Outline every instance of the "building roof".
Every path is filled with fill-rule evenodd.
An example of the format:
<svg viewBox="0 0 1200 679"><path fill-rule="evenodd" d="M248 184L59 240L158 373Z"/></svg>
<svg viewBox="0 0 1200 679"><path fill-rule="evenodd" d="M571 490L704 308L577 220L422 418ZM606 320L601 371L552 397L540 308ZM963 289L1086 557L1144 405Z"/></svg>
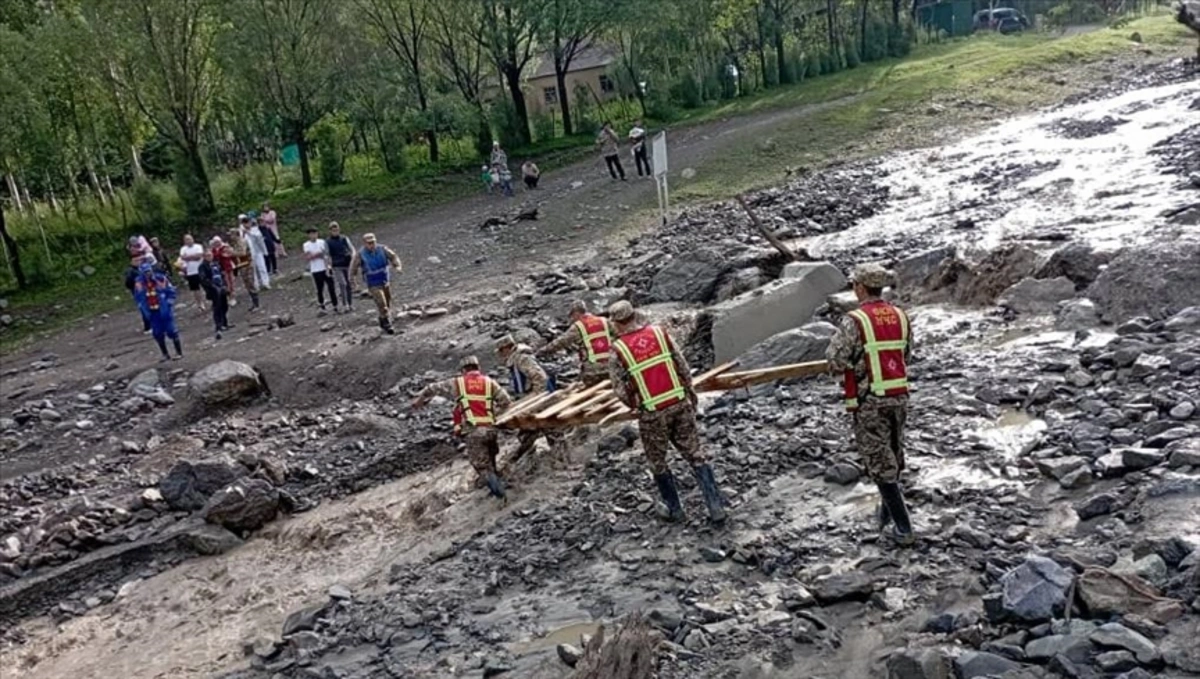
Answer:
<svg viewBox="0 0 1200 679"><path fill-rule="evenodd" d="M589 45L580 50L571 61L568 73L607 67L616 60L616 50L610 46L604 45ZM537 69L529 76L530 80L555 76L555 71L553 54L548 51L540 54Z"/></svg>

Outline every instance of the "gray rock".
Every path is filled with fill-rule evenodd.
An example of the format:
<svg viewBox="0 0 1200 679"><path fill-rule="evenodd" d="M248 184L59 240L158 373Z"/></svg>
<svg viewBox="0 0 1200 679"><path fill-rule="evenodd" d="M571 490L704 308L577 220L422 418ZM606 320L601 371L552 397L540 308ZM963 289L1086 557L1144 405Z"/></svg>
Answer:
<svg viewBox="0 0 1200 679"><path fill-rule="evenodd" d="M1112 257L1108 252L1096 252L1090 245L1082 243L1071 243L1055 251L1048 260L1034 275L1039 279L1046 278L1065 277L1069 279L1080 289L1085 288L1095 281L1104 266Z"/></svg>
<svg viewBox="0 0 1200 679"><path fill-rule="evenodd" d="M266 391L266 384L260 372L255 368L247 364L230 360L224 360L201 369L190 378L189 387L208 405L230 405L258 396Z"/></svg>
<svg viewBox="0 0 1200 679"><path fill-rule="evenodd" d="M1118 623L1107 623L1094 632L1090 636L1091 641L1103 647L1112 647L1124 649L1134 654L1140 664L1147 665L1154 664L1161 659L1158 649L1149 639L1139 633L1129 629Z"/></svg>
<svg viewBox="0 0 1200 679"><path fill-rule="evenodd" d="M1108 673L1116 673L1123 672L1137 668L1137 662L1133 654L1124 650L1118 650L1116 651L1110 651L1098 654L1095 659L1096 666L1102 671Z"/></svg>
<svg viewBox="0 0 1200 679"><path fill-rule="evenodd" d="M159 373L157 369L151 368L141 372L132 379L128 386L128 392L137 393L141 390L147 390L152 391L158 389L161 383Z"/></svg>
<svg viewBox="0 0 1200 679"><path fill-rule="evenodd" d="M1059 302L1075 297L1075 284L1064 276L1050 279L1025 278L1003 292L997 301L998 305L1023 314L1038 314L1051 312Z"/></svg>
<svg viewBox="0 0 1200 679"><path fill-rule="evenodd" d="M1181 402L1170 409L1169 415L1172 419L1179 420L1186 420L1192 417L1196 410L1196 406L1191 402Z"/></svg>
<svg viewBox="0 0 1200 679"><path fill-rule="evenodd" d="M285 637L298 632L315 629L318 619L325 611L328 605L327 602L306 607L293 612L287 616L284 622L281 635Z"/></svg>
<svg viewBox="0 0 1200 679"><path fill-rule="evenodd" d="M1150 448L1163 448L1174 442L1195 437L1200 436L1200 429L1192 425L1178 425L1154 435L1147 439L1145 443L1145 447Z"/></svg>
<svg viewBox="0 0 1200 679"><path fill-rule="evenodd" d="M1122 462L1124 467L1130 470L1137 470L1149 468L1165 462L1167 458L1167 454L1163 451L1152 448L1126 448L1120 450L1122 457Z"/></svg>
<svg viewBox="0 0 1200 679"><path fill-rule="evenodd" d="M1101 323L1100 315L1094 302L1088 299L1072 299L1059 303L1055 313L1055 327L1059 330L1070 331L1094 328Z"/></svg>
<svg viewBox="0 0 1200 679"><path fill-rule="evenodd" d="M768 282L769 278L757 267L748 267L728 273L722 277L713 294L713 302L723 302L750 291Z"/></svg>
<svg viewBox="0 0 1200 679"><path fill-rule="evenodd" d="M1169 578L1169 570L1164 558L1155 552L1133 562L1128 572L1137 576L1158 587L1164 586Z"/></svg>
<svg viewBox="0 0 1200 679"><path fill-rule="evenodd" d="M1193 332L1200 331L1200 306L1191 306L1180 311L1165 322L1164 327L1168 330L1176 332L1180 332L1189 331Z"/></svg>
<svg viewBox="0 0 1200 679"><path fill-rule="evenodd" d="M164 500L172 509L190 511L202 508L211 495L235 481L246 473L245 468L227 459L191 462L187 460L182 460L176 463L159 483L159 489Z"/></svg>
<svg viewBox="0 0 1200 679"><path fill-rule="evenodd" d="M947 246L923 252L911 257L898 261L893 268L896 280L896 288L902 291L905 296L910 297L920 288L927 287L934 275L938 273L944 260L955 258L955 248Z"/></svg>
<svg viewBox="0 0 1200 679"><path fill-rule="evenodd" d="M949 660L945 654L936 649L905 649L900 652L892 654L888 659L886 664L887 672L887 679L952 679L952 673Z"/></svg>
<svg viewBox="0 0 1200 679"><path fill-rule="evenodd" d="M1114 322L1145 314L1147 310L1169 308L1183 308L1195 304L1195 291L1200 288L1200 266L1195 265L1200 259L1200 244L1173 242L1127 248L1114 259L1089 288L1087 296L1095 301L1105 319Z"/></svg>
<svg viewBox="0 0 1200 679"><path fill-rule="evenodd" d="M1074 579L1073 574L1048 558L1030 555L1021 565L1001 576L999 596L984 600L989 619L995 622L1010 620L1025 622L1039 622L1051 620L1063 612L1066 602L1066 594Z"/></svg>
<svg viewBox="0 0 1200 679"><path fill-rule="evenodd" d="M349 588L342 585L334 585L329 588L328 593L331 599L340 600L348 600L352 599L352 594Z"/></svg>
<svg viewBox="0 0 1200 679"><path fill-rule="evenodd" d="M1001 675L1021 668L1020 664L1006 658L990 653L973 651L966 651L954 659L953 663L956 674L959 679L974 679Z"/></svg>
<svg viewBox="0 0 1200 679"><path fill-rule="evenodd" d="M1190 438L1170 443L1165 449L1169 455L1169 465L1172 469L1186 466L1200 467L1200 438Z"/></svg>
<svg viewBox="0 0 1200 679"><path fill-rule="evenodd" d="M852 571L847 573L825 576L818 578L810 589L817 601L823 605L850 600L867 602L874 590L873 580L865 574L857 571Z"/></svg>
<svg viewBox="0 0 1200 679"><path fill-rule="evenodd" d="M1057 480L1061 480L1068 474L1087 465L1086 458L1075 456L1048 458L1036 461L1036 465L1041 473Z"/></svg>
<svg viewBox="0 0 1200 679"><path fill-rule="evenodd" d="M756 344L739 357L739 369L748 370L786 364L823 360L830 340L837 330L832 324L824 322L814 322L776 334Z"/></svg>
<svg viewBox="0 0 1200 679"><path fill-rule="evenodd" d="M1117 503L1117 499L1115 495L1111 493L1102 493L1092 497L1081 503L1076 505L1074 509L1080 520L1085 521L1100 516L1106 515L1111 513L1116 509Z"/></svg>
<svg viewBox="0 0 1200 679"><path fill-rule="evenodd" d="M1167 371L1170 367L1170 359L1164 356L1143 353L1138 356L1132 365L1130 375L1134 378L1141 378Z"/></svg>
<svg viewBox="0 0 1200 679"><path fill-rule="evenodd" d="M1083 368L1076 367L1067 371L1063 378L1073 386L1081 388L1090 386L1094 381L1092 374Z"/></svg>
<svg viewBox="0 0 1200 679"><path fill-rule="evenodd" d="M653 299L660 302L677 301L702 303L711 301L718 282L725 270L726 265L721 255L705 250L699 250L681 254L670 261L656 273L651 283L650 292Z"/></svg>
<svg viewBox="0 0 1200 679"><path fill-rule="evenodd" d="M854 483L861 477L861 472L857 466L849 463L842 462L831 465L824 470L824 480L828 482L840 485L849 485Z"/></svg>
<svg viewBox="0 0 1200 679"><path fill-rule="evenodd" d="M1027 659L1037 662L1045 662L1058 655L1062 655L1074 663L1085 663L1089 661L1094 649L1093 644L1087 636L1071 635L1050 635L1029 642L1024 648Z"/></svg>
<svg viewBox="0 0 1200 679"><path fill-rule="evenodd" d="M202 512L206 521L221 525L233 531L249 531L257 529L274 519L281 509L280 492L269 483L260 479L243 479L217 492L209 501Z"/></svg>
<svg viewBox="0 0 1200 679"><path fill-rule="evenodd" d="M1078 489L1092 484L1095 480L1091 469L1085 466L1074 470L1065 475L1058 481L1063 488L1072 489Z"/></svg>
<svg viewBox="0 0 1200 679"><path fill-rule="evenodd" d="M189 529L183 533L182 540L187 546L198 554L206 556L212 556L225 553L243 544L241 538L221 526L207 524L203 524Z"/></svg>
<svg viewBox="0 0 1200 679"><path fill-rule="evenodd" d="M582 650L570 644L564 643L559 643L556 648L557 655L562 662L568 666L574 668L582 657L583 653Z"/></svg>

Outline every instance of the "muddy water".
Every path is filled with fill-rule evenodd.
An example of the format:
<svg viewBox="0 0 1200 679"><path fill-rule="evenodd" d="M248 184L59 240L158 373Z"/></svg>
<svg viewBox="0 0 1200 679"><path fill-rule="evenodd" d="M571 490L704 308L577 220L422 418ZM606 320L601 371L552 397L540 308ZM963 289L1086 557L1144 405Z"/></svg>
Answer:
<svg viewBox="0 0 1200 679"><path fill-rule="evenodd" d="M1194 194L1161 174L1150 151L1155 144L1200 121L1200 115L1187 108L1200 92L1200 81L1132 91L1118 97L1015 118L934 152L924 151L901 154L882 163L895 200L887 209L850 230L816 239L816 248L823 252L845 251L875 239L894 240L898 231L929 244L965 243L989 248L1011 238L1063 237L1087 241L1103 249L1153 238L1161 211L1194 201ZM1082 138L1062 133L1062 124L1098 124L1107 117L1112 131ZM969 217L974 226L954 228Z"/></svg>

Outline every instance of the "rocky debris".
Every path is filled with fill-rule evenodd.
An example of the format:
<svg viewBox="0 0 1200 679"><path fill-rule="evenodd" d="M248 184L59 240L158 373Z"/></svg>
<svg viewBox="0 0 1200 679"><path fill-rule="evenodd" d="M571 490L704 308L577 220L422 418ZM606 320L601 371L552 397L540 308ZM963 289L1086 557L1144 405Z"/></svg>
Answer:
<svg viewBox="0 0 1200 679"><path fill-rule="evenodd" d="M246 469L232 460L222 459L199 461L182 460L174 465L159 483L159 490L167 504L175 509L187 511L202 509L212 495L248 473Z"/></svg>
<svg viewBox="0 0 1200 679"><path fill-rule="evenodd" d="M1118 623L1108 623L1103 625L1090 635L1089 640L1103 647L1120 648L1133 654L1138 662L1144 665L1157 665L1160 661L1160 655L1153 642L1136 632L1125 627Z"/></svg>
<svg viewBox="0 0 1200 679"><path fill-rule="evenodd" d="M1100 315L1095 303L1088 299L1072 299L1060 303L1055 312L1055 328L1061 330L1080 330L1092 328L1100 324Z"/></svg>
<svg viewBox="0 0 1200 679"><path fill-rule="evenodd" d="M1010 620L1033 623L1051 620L1063 612L1067 602L1067 594L1074 582L1074 575L1048 558L1031 555L1021 565L1005 574L1000 580L998 593L989 595L984 599L985 609L989 619L995 622Z"/></svg>
<svg viewBox="0 0 1200 679"><path fill-rule="evenodd" d="M1003 675L1021 668L1020 664L1001 656L990 653L973 651L967 651L954 658L953 664L956 676L962 679L973 679Z"/></svg>
<svg viewBox="0 0 1200 679"><path fill-rule="evenodd" d="M998 305L1023 314L1049 313L1061 302L1075 296L1075 286L1069 278L1059 277L1050 279L1025 278L1002 293L997 301Z"/></svg>
<svg viewBox="0 0 1200 679"><path fill-rule="evenodd" d="M1089 568L1082 573L1078 581L1078 596L1091 617L1102 617L1106 615L1134 614L1158 621L1168 621L1178 616L1178 602L1160 596L1155 588L1135 575L1119 575L1102 568Z"/></svg>
<svg viewBox="0 0 1200 679"><path fill-rule="evenodd" d="M1129 122L1128 120L1107 115L1098 119L1090 120L1062 119L1053 123L1050 127L1058 134L1069 139L1083 139L1111 133L1118 127Z"/></svg>
<svg viewBox="0 0 1200 679"><path fill-rule="evenodd" d="M701 303L710 301L713 297L719 280L728 266L723 257L709 250L699 250L694 252L682 253L672 259L655 274L650 287L650 294L653 300L661 302L676 301Z"/></svg>
<svg viewBox="0 0 1200 679"><path fill-rule="evenodd" d="M224 360L201 369L189 379L189 386L203 402L209 405L227 405L239 403L266 392L266 384L260 372L250 365L230 360Z"/></svg>
<svg viewBox="0 0 1200 679"><path fill-rule="evenodd" d="M204 524L186 532L184 538L191 549L198 554L205 556L211 556L225 553L241 545L243 540L224 527L216 525Z"/></svg>
<svg viewBox="0 0 1200 679"><path fill-rule="evenodd" d="M1069 279L1075 286L1076 290L1083 290L1093 283L1112 257L1111 253L1097 251L1091 246L1085 243L1071 243L1053 252L1045 264L1035 272L1034 277L1038 279L1051 279L1062 277Z"/></svg>
<svg viewBox="0 0 1200 679"><path fill-rule="evenodd" d="M606 638L605 628L601 627L584 648L582 656L577 662L575 672L571 675L572 679L638 679L654 676L661 637L641 616L635 614L625 621L610 638Z"/></svg>
<svg viewBox="0 0 1200 679"><path fill-rule="evenodd" d="M1170 245L1155 245L1130 247L1114 258L1088 289L1087 296L1095 302L1105 320L1119 322L1147 313L1169 316L1195 303L1193 291L1200 288L1200 244L1179 243Z"/></svg>
<svg viewBox="0 0 1200 679"><path fill-rule="evenodd" d="M887 679L952 679L952 673L951 664L948 657L936 649L907 649L889 656L886 664L887 674Z"/></svg>
<svg viewBox="0 0 1200 679"><path fill-rule="evenodd" d="M828 322L814 322L776 334L756 344L738 357L738 369L747 370L785 364L824 360L826 349L837 328Z"/></svg>
<svg viewBox="0 0 1200 679"><path fill-rule="evenodd" d="M1001 294L1024 279L1033 276L1040 262L1038 255L1031 248L1016 244L1007 244L989 251L976 261L961 252L941 261L936 272L927 277L924 286L926 292L919 297L928 301L948 301L969 306L981 306L993 304Z"/></svg>
<svg viewBox="0 0 1200 679"><path fill-rule="evenodd" d="M244 532L256 530L274 519L281 509L281 499L279 491L268 482L258 479L243 479L224 488L214 494L203 509L203 516L206 521L223 526L231 531Z"/></svg>

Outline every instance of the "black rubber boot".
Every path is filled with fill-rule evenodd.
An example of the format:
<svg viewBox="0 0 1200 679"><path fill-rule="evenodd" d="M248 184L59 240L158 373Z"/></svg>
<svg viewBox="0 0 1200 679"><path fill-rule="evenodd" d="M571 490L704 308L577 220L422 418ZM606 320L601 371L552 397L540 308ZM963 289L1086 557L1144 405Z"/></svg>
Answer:
<svg viewBox="0 0 1200 679"><path fill-rule="evenodd" d="M882 484L877 484L880 494L880 500L876 509L876 516L878 523L879 531L887 528L892 522L892 517L887 505L883 498L883 493Z"/></svg>
<svg viewBox="0 0 1200 679"><path fill-rule="evenodd" d="M726 513L723 507L724 501L716 482L712 468L709 464L701 464L694 469L697 478L709 513L710 519L713 523L723 523L726 519Z"/></svg>
<svg viewBox="0 0 1200 679"><path fill-rule="evenodd" d="M161 361L170 361L170 356L167 350L166 342L165 341L165 337L156 337L155 341L160 349L162 357Z"/></svg>
<svg viewBox="0 0 1200 679"><path fill-rule="evenodd" d="M506 491L502 481L495 473L489 473L486 479L486 484L492 496L503 499L506 498Z"/></svg>
<svg viewBox="0 0 1200 679"><path fill-rule="evenodd" d="M178 359L179 358L183 358L183 354L181 342L180 338L176 337L178 338L173 338L173 345Z"/></svg>
<svg viewBox="0 0 1200 679"><path fill-rule="evenodd" d="M915 540L910 518L901 489L898 483L885 483L879 485L883 502L894 523L893 529L888 532L887 536L902 546L911 546Z"/></svg>
<svg viewBox="0 0 1200 679"><path fill-rule="evenodd" d="M665 509L660 507L660 515L665 521L678 522L684 520L685 516L679 498L674 476L669 471L662 474L655 474L654 478L660 495L664 501Z"/></svg>

